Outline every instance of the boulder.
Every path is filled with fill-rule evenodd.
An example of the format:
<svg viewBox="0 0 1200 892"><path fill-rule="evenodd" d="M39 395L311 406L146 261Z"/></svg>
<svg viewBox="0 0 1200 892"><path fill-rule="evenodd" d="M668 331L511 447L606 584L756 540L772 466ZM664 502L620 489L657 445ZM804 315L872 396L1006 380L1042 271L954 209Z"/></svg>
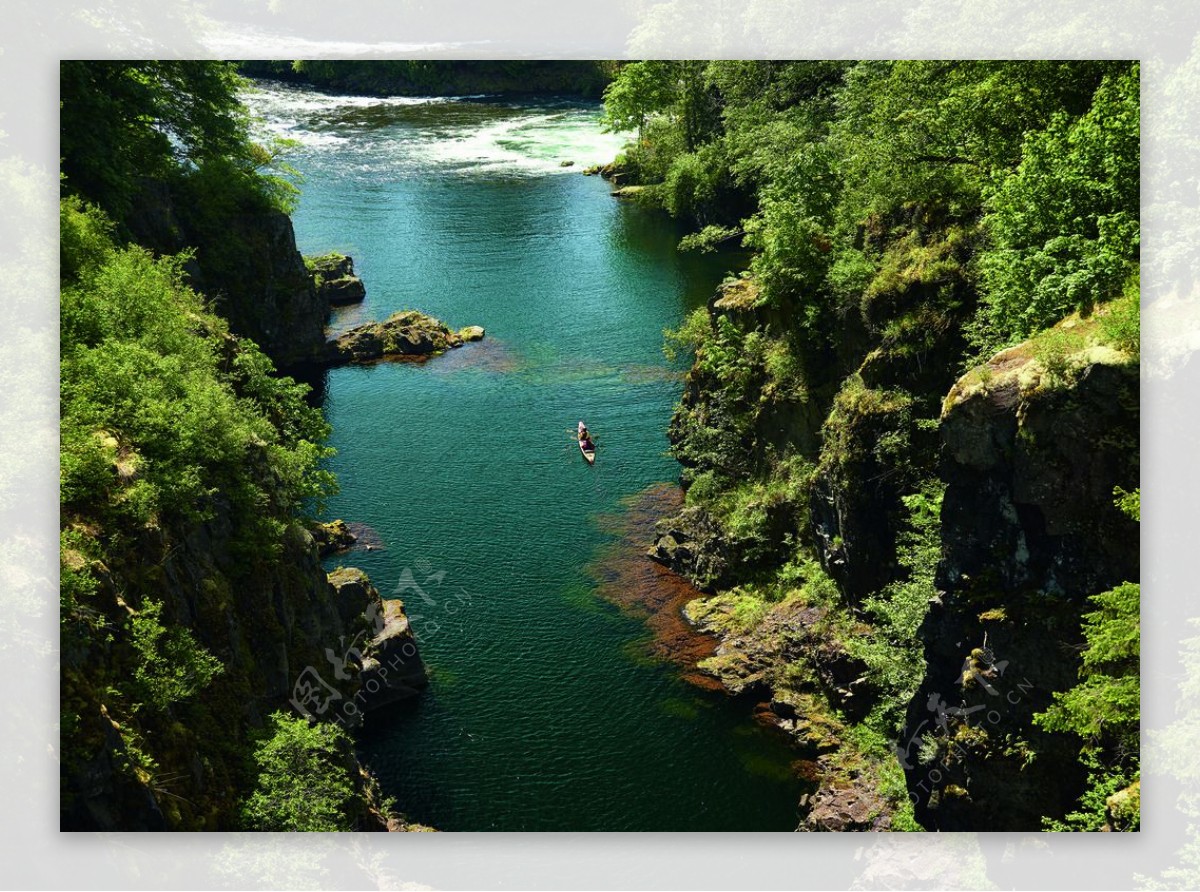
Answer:
<svg viewBox="0 0 1200 892"><path fill-rule="evenodd" d="M328 302L332 306L343 306L361 302L365 299L366 293L365 286L360 278L353 276L321 282L320 293Z"/></svg>
<svg viewBox="0 0 1200 892"><path fill-rule="evenodd" d="M414 697L428 685L428 679L403 602L399 599L379 599L378 592L372 589L375 608L375 626L378 630L363 659L360 680L364 711L368 712L398 701Z"/></svg>
<svg viewBox="0 0 1200 892"><path fill-rule="evenodd" d="M718 526L702 507L686 507L676 516L659 522L656 526L656 539L647 554L651 559L690 579L701 590L710 592L723 587L728 578L730 569L727 551L721 531Z"/></svg>
<svg viewBox="0 0 1200 892"><path fill-rule="evenodd" d="M475 325L471 326L467 326L459 330L458 335L464 342L477 341L482 340L485 334L485 329L480 326Z"/></svg>
<svg viewBox="0 0 1200 892"><path fill-rule="evenodd" d="M333 366L370 362L382 359L411 357L420 358L439 354L462 345L465 339L463 334L453 331L437 319L414 310L399 311L384 322L373 322L351 329L327 344L326 364ZM471 326L463 331L469 331L475 341L483 336L483 328Z"/></svg>
<svg viewBox="0 0 1200 892"><path fill-rule="evenodd" d="M349 528L345 521L340 519L325 523L315 523L309 526L309 531L317 545L320 557L324 558L349 548L357 542L357 537Z"/></svg>
<svg viewBox="0 0 1200 892"><path fill-rule="evenodd" d="M334 590L334 604L345 628L350 629L360 624L378 598L378 594L371 583L366 573L357 568L338 568L328 574L328 580Z"/></svg>
<svg viewBox="0 0 1200 892"><path fill-rule="evenodd" d="M833 832L856 831L884 831L890 829L891 822L887 803L869 781L855 782L842 787L824 786L813 795L803 797L801 807L808 806L808 813L799 829L806 831L824 831Z"/></svg>
<svg viewBox="0 0 1200 892"><path fill-rule="evenodd" d="M428 683L425 667L403 603L400 599L383 599L365 572L357 568L339 568L329 574L329 581L335 592L335 604L348 629L358 629L354 640L363 643L357 648L360 656L357 701L361 712L367 713L389 704L416 696Z"/></svg>
<svg viewBox="0 0 1200 892"><path fill-rule="evenodd" d="M341 306L360 302L367 296L363 282L354 272L352 257L338 253L331 253L315 257L304 258L306 265L312 274L314 286L319 297L332 306Z"/></svg>

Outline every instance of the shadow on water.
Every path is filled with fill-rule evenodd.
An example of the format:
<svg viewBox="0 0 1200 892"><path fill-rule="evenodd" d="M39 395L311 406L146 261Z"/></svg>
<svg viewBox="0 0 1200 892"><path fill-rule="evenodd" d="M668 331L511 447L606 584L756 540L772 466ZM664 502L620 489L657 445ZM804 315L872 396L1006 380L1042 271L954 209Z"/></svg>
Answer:
<svg viewBox="0 0 1200 892"><path fill-rule="evenodd" d="M324 408L328 387L328 368L318 365L299 365L280 370L299 383L307 385L310 389L305 396L306 403L313 408Z"/></svg>

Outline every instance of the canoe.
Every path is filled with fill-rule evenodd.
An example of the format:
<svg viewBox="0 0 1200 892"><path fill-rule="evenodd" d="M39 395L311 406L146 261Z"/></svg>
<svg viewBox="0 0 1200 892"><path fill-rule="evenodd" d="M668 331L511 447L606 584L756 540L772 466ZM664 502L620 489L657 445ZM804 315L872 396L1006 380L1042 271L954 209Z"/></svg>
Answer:
<svg viewBox="0 0 1200 892"><path fill-rule="evenodd" d="M594 464L595 460L595 452L594 443L592 449L586 449L581 440L579 444L581 452L586 461L590 464Z"/></svg>

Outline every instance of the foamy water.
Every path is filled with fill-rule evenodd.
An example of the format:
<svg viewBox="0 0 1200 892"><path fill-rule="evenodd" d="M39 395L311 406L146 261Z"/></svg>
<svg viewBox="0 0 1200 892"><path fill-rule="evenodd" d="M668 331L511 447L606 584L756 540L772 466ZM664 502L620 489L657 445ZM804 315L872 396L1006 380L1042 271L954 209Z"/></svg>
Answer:
<svg viewBox="0 0 1200 892"><path fill-rule="evenodd" d="M299 145L291 153L301 158L309 152L337 152L348 162L347 170L366 176L428 174L432 173L542 175L577 173L584 167L611 162L630 137L627 133L606 133L599 127L600 108L566 100L520 105L484 95L448 97L378 97L333 95L283 84L260 82L242 97L255 115L258 133L291 139Z"/></svg>

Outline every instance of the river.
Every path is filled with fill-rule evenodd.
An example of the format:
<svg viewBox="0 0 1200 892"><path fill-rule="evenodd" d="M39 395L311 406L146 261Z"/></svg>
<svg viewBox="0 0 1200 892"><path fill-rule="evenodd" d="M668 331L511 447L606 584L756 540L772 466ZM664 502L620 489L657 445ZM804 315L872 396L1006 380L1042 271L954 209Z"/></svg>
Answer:
<svg viewBox="0 0 1200 892"><path fill-rule="evenodd" d="M351 254L369 292L364 304L334 313L333 331L411 306L455 326L483 325L487 338L424 364L396 363L332 370L324 380L323 399L337 454L329 463L341 485L326 514L365 526L372 550L360 548L327 563L360 566L387 597L406 579L420 587L403 593L432 678L427 692L381 719L373 716L359 744L362 755L409 818L445 830L792 830L798 822L791 752L778 735L751 722L751 704L688 684L673 664L652 657L643 620L599 596L605 561L642 560L634 547L615 546L614 526L638 495L679 476L664 435L684 369L662 355L662 332L708 298L732 261L726 257L682 255L674 249L680 234L666 218L612 198L606 181L579 175L583 166L613 159L624 139L599 131L599 106L565 101L378 99L335 96L267 84L246 98L270 129L298 141L286 158L306 179L294 221L299 245L306 255L336 250ZM595 467L586 466L570 435L581 418L592 428L600 445Z"/></svg>

